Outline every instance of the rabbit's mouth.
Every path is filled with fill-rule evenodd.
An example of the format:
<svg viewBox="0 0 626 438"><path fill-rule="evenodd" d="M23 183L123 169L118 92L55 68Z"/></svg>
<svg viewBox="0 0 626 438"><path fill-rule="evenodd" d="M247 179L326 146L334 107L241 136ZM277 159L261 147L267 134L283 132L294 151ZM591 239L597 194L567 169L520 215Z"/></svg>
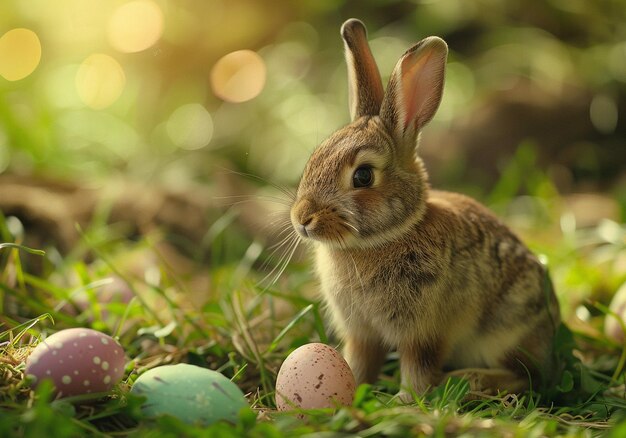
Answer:
<svg viewBox="0 0 626 438"><path fill-rule="evenodd" d="M356 227L337 218L331 218L326 217L322 219L316 214L302 221L294 221L293 225L296 231L301 238L317 241L321 243L330 244L336 243L340 246L346 247L358 234Z"/></svg>
<svg viewBox="0 0 626 438"><path fill-rule="evenodd" d="M312 202L306 199L301 199L294 206L291 211L291 218L292 224L295 230L301 238L315 241L333 246L344 247L348 247L352 245L359 234L357 227L348 221L347 215L344 215L339 208L330 206L319 208Z"/></svg>

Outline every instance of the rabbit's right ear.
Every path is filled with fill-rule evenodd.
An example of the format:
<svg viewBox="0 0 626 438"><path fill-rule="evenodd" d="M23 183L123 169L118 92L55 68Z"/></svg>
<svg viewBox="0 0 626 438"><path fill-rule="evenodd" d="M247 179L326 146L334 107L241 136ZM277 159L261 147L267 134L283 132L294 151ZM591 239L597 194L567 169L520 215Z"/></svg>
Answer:
<svg viewBox="0 0 626 438"><path fill-rule="evenodd" d="M433 117L441 101L443 90L446 62L448 51L446 43L438 37L428 37L411 48L401 57L393 71L383 101L380 112L380 118L385 123L397 142L407 154L413 154L419 132Z"/></svg>
<svg viewBox="0 0 626 438"><path fill-rule="evenodd" d="M350 113L352 121L364 115L378 115L383 97L383 87L380 74L368 44L366 28L360 20L352 18L346 21L342 26L340 32L344 42L349 84L349 101Z"/></svg>

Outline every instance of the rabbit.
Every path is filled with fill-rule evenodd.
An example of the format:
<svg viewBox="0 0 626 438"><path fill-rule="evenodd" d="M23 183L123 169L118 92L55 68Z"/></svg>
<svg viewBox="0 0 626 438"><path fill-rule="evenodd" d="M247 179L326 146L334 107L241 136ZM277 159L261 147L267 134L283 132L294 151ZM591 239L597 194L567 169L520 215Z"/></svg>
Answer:
<svg viewBox="0 0 626 438"><path fill-rule="evenodd" d="M406 51L396 64L385 92L378 69L368 45L365 25L357 19L349 19L341 28L349 79L349 102L351 123L333 133L314 150L303 171L290 212L290 221L301 239L313 244L316 269L334 330L343 343L343 353L358 383L375 383L388 351L398 351L403 401L434 387L447 372L468 369L482 390L521 392L551 367L552 343L560 317L559 305L545 267L509 228L478 202L464 195L431 189L423 162L416 153L420 130L433 118L442 98L448 46L440 37L427 37Z"/></svg>

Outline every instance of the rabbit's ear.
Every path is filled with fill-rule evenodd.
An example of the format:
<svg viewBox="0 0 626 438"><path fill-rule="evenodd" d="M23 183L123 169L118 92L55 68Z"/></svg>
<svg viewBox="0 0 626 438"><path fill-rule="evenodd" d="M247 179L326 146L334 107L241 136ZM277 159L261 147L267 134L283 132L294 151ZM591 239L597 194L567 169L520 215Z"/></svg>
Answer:
<svg viewBox="0 0 626 438"><path fill-rule="evenodd" d="M380 112L380 117L399 144L404 144L410 147L412 153L420 129L432 119L440 103L443 91L446 59L448 51L446 43L438 37L428 37L409 49L400 59L393 70Z"/></svg>
<svg viewBox="0 0 626 438"><path fill-rule="evenodd" d="M342 26L340 32L344 42L349 84L349 99L350 113L352 121L364 115L378 115L383 97L383 89L381 77L367 41L367 33L364 25L359 19L349 19Z"/></svg>

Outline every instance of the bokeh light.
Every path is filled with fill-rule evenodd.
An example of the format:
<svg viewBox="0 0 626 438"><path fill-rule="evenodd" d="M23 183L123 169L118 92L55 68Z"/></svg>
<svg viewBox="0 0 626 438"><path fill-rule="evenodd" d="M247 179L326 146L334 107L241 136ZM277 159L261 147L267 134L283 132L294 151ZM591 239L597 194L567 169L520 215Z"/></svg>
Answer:
<svg viewBox="0 0 626 438"><path fill-rule="evenodd" d="M0 75L10 81L17 81L28 76L35 70L39 63L41 58L41 45L38 37L36 33L28 29L22 28L17 28L6 32L0 39Z"/></svg>
<svg viewBox="0 0 626 438"><path fill-rule="evenodd" d="M210 114L202 105L195 103L180 106L172 114L168 120L166 127L168 135L174 144L182 149L193 150L202 148L209 144L213 135L213 122Z"/></svg>
<svg viewBox="0 0 626 438"><path fill-rule="evenodd" d="M616 129L618 120L618 107L614 100L609 96L602 94L597 94L592 100L590 104L590 118L595 128L599 131L606 134L612 133Z"/></svg>
<svg viewBox="0 0 626 438"><path fill-rule="evenodd" d="M76 84L76 77L80 64L68 64L52 68L48 70L46 75L42 79L43 90L48 102L58 108L81 108L85 105L78 94Z"/></svg>
<svg viewBox="0 0 626 438"><path fill-rule="evenodd" d="M256 53L250 50L240 50L228 54L219 59L211 71L211 84L214 94L226 102L239 103L244 102L252 99L259 95L264 87L266 79L266 67L262 58Z"/></svg>
<svg viewBox="0 0 626 438"><path fill-rule="evenodd" d="M0 129L0 173L6 170L10 163L10 151L8 147L7 140L8 140L4 131Z"/></svg>
<svg viewBox="0 0 626 438"><path fill-rule="evenodd" d="M86 58L80 66L76 75L75 83L77 91L82 101L88 106L94 109L102 109L107 107L114 103L120 96L125 86L126 80L123 68L116 60L109 56L104 54L94 54Z"/></svg>
<svg viewBox="0 0 626 438"><path fill-rule="evenodd" d="M126 53L130 53L139 52L148 48L155 44L161 36L163 31L163 14L160 8L156 3L146 0L137 0L122 5L116 9L109 20L107 32L109 42L118 51Z"/></svg>

